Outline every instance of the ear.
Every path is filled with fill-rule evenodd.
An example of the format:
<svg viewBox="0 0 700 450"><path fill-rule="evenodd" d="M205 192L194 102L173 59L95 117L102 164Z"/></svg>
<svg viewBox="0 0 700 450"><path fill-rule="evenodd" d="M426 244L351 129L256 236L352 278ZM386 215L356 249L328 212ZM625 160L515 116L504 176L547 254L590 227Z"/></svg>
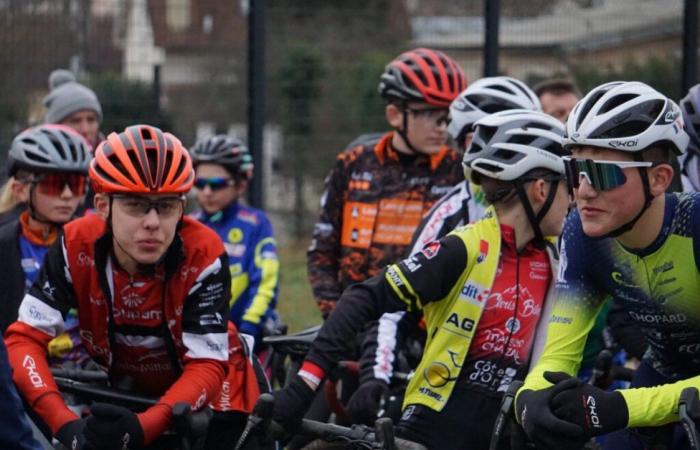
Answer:
<svg viewBox="0 0 700 450"><path fill-rule="evenodd" d="M94 205L96 213L106 220L109 215L110 202L108 196L104 194L95 194L94 201Z"/></svg>
<svg viewBox="0 0 700 450"><path fill-rule="evenodd" d="M16 199L20 202L25 203L29 201L31 186L29 183L23 183L18 180L13 178L10 183L9 188Z"/></svg>
<svg viewBox="0 0 700 450"><path fill-rule="evenodd" d="M403 115L404 113L397 105L389 103L385 108L385 117L387 121L392 128L403 128Z"/></svg>
<svg viewBox="0 0 700 450"><path fill-rule="evenodd" d="M536 180L531 182L526 185L527 187L526 191L532 205L536 210L539 205L543 205L547 197L549 187L545 180L541 179Z"/></svg>
<svg viewBox="0 0 700 450"><path fill-rule="evenodd" d="M649 185L651 194L655 197L661 195L666 192L673 180L674 171L671 165L666 163L650 168L648 171Z"/></svg>

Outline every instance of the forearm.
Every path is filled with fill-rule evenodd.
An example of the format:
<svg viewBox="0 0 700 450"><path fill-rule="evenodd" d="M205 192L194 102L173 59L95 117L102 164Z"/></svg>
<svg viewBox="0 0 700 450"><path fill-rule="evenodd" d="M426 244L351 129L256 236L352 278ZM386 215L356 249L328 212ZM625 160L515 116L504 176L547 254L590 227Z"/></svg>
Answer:
<svg viewBox="0 0 700 450"><path fill-rule="evenodd" d="M20 393L26 400L30 408L39 415L49 427L54 435L65 423L78 418L67 406L51 374L45 355L47 345L51 337L42 333L26 324L20 322L16 322L8 328L6 339L9 363L13 370L13 379Z"/></svg>
<svg viewBox="0 0 700 450"><path fill-rule="evenodd" d="M358 333L369 323L376 320L385 312L391 312L405 307L394 298L384 279L384 272L360 284L350 287L342 296L335 311L331 314L319 333L309 354L307 359L326 371L348 355Z"/></svg>
<svg viewBox="0 0 700 450"><path fill-rule="evenodd" d="M183 402L190 404L194 410L206 405L220 391L225 375L225 366L223 362L210 360L194 360L185 365L184 371L180 377L159 400L157 404L142 413L138 414L139 421L144 431L145 442L150 443L166 430L172 417L172 408L176 403Z"/></svg>
<svg viewBox="0 0 700 450"><path fill-rule="evenodd" d="M678 405L682 389L693 387L700 391L700 376L690 378L669 384L652 387L638 388L619 390L626 402L629 414L629 420L628 427L658 426L678 420Z"/></svg>

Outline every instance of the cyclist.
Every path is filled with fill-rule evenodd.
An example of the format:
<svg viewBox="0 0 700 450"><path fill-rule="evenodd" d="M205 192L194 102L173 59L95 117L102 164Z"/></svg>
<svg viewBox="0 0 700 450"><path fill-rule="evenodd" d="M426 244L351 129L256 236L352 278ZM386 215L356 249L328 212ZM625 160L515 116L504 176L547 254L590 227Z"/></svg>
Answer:
<svg viewBox="0 0 700 450"><path fill-rule="evenodd" d="M199 141L190 151L196 171L194 183L198 203L202 209L195 213L195 218L216 231L222 240L228 256L228 264L231 275L231 319L239 331L255 338L256 350L260 347L263 327L273 327L277 319L275 308L278 293L279 265L271 224L264 212L241 204L240 199L244 196L254 168L252 157L247 148L240 140L222 134Z"/></svg>
<svg viewBox="0 0 700 450"><path fill-rule="evenodd" d="M679 105L683 114L685 129L691 139L688 148L689 151L679 157L679 161L681 169L681 176L682 188L684 192L695 192L700 191L700 135L697 133L700 128L700 84L691 87L686 96L681 100Z"/></svg>
<svg viewBox="0 0 700 450"><path fill-rule="evenodd" d="M399 313L384 314L378 324L372 327L364 339L361 360L360 386L348 403L348 410L356 422L373 423L379 408L380 399L388 391L395 364L398 360L397 351L405 346L401 343L405 335L410 335L423 342L425 338L424 330L419 326L421 314ZM456 143L458 148L466 150L471 142L475 122L495 112L512 109L541 110L538 98L522 81L506 76L480 78L464 90L450 105L450 122L446 131ZM434 204L415 231L406 256L420 252L425 245L442 237L456 228L480 218L488 206L479 187L467 179L463 179Z"/></svg>
<svg viewBox="0 0 700 450"><path fill-rule="evenodd" d="M460 228L425 247L422 252L389 267L376 276L345 291L336 309L323 326L299 373L293 377L288 387L276 393L273 418L290 431L294 431L319 382L347 351L348 343L367 321L386 312L423 309L428 332L428 338L422 360L407 388L403 414L397 431L400 436L436 449L487 448L502 393L511 381L523 378L540 333L537 329L544 330L549 302L545 299L553 278L556 248L543 237L560 233L570 201L564 177L564 166L560 156L563 124L539 111L511 110L494 114L477 122L474 140L464 159L474 181L480 183L491 205L481 221Z"/></svg>
<svg viewBox="0 0 700 450"><path fill-rule="evenodd" d="M69 448L139 449L154 442L169 425L173 404L187 401L195 410L209 403L216 411L209 430L207 448L231 448L258 393L258 385L232 323L227 320L230 282L223 245L215 233L192 218L184 217L184 196L193 184L194 176L190 156L175 136L148 125L136 125L111 135L97 147L88 174L95 187L95 213L66 224L63 236L49 248L39 275L21 303L18 320L7 329L6 340L15 383L31 408L46 422L54 436ZM116 385L129 381L133 393L159 397L156 405L139 414L110 404L92 404L90 417L80 419L67 408L48 369L44 352L49 341L63 331L66 311L77 307L81 339L94 362L107 371L111 382Z"/></svg>
<svg viewBox="0 0 700 450"><path fill-rule="evenodd" d="M99 126L102 119L102 110L101 105L94 91L77 81L73 73L64 69L58 69L51 72L49 79L50 93L43 99L47 110L44 122L51 124L63 124L74 129L84 137L93 149L104 138L99 131Z"/></svg>
<svg viewBox="0 0 700 450"><path fill-rule="evenodd" d="M698 274L698 242L694 237L700 230L697 212L700 207L700 197L694 194L664 194L673 176L672 161L686 150L689 139L684 130L680 109L674 102L642 82L617 82L605 83L594 89L576 105L569 116L564 144L574 155L566 162L568 179L574 190L577 208L568 218L562 237L561 265L557 280L556 301L549 324L546 346L538 363L525 381L516 401L518 418L528 436L541 448L576 448L588 437L614 432L606 437L604 449L647 449L647 430L641 431L638 427L658 427L677 420L677 404L682 388L699 385L700 355L698 351L700 312L697 302L700 285ZM608 392L569 378L577 369L586 336L603 304L609 297L624 308L646 337L649 345L629 389ZM669 448L683 448L657 434L654 440Z"/></svg>
<svg viewBox="0 0 700 450"><path fill-rule="evenodd" d="M581 93L573 81L565 79L547 79L534 86L534 91L541 103L544 112L553 116L564 123L572 109L581 97Z"/></svg>
<svg viewBox="0 0 700 450"><path fill-rule="evenodd" d="M8 171L11 176L11 189L27 208L18 219L0 228L0 252L3 256L5 276L0 279L0 332L4 333L8 326L17 319L19 307L26 291L35 280L48 249L57 239L64 224L71 220L85 196L87 182L86 178L91 155L87 142L71 128L59 125L41 125L24 131L14 139L8 157ZM66 332L49 343L48 348L49 353L56 363L67 359L81 364L87 357L80 343L76 312L71 310L66 319Z"/></svg>
<svg viewBox="0 0 700 450"><path fill-rule="evenodd" d="M345 288L376 274L387 264L399 260L409 244L414 231L423 215L435 201L457 183L461 175L458 153L445 146L448 109L451 102L466 87L466 79L459 65L446 55L436 50L420 48L403 53L387 65L379 83L379 93L387 102L384 115L394 131L384 134L376 145L361 145L341 153L334 168L326 180L319 219L315 226L308 254L308 272L313 294L324 317L330 313Z"/></svg>

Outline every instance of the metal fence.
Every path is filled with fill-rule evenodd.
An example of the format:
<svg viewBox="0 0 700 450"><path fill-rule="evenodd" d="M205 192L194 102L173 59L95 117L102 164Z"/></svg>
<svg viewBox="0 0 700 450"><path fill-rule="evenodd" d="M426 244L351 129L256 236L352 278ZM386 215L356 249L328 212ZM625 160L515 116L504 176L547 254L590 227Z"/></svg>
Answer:
<svg viewBox="0 0 700 450"><path fill-rule="evenodd" d="M264 0L0 0L0 87L0 147L3 158L14 135L28 125L42 122L45 112L42 100L48 92L48 76L54 68L68 68L97 93L105 113L101 129L106 133L136 122L154 123L175 133L187 146L209 133L224 132L247 135L251 113L255 124L264 123L254 144L263 144L256 162L264 206L272 211L281 235L308 237L311 222L315 219L322 181L338 153L359 134L384 130L383 104L375 92L382 66L404 49L421 46L442 49L460 62L471 81L487 73L509 74L530 83L558 75L573 78L583 91L610 79L642 79L676 99L683 95L681 84L694 80L695 70L683 70L683 44L697 46L697 9L685 15L684 6L697 4L697 0L471 0L463 3L446 0L355 0L351 2ZM258 14L257 28L249 28L251 10ZM250 65L249 55L263 56L262 64ZM495 21L486 22L487 3L494 14ZM258 52L248 53L251 35ZM499 32L487 39L486 26Z"/></svg>

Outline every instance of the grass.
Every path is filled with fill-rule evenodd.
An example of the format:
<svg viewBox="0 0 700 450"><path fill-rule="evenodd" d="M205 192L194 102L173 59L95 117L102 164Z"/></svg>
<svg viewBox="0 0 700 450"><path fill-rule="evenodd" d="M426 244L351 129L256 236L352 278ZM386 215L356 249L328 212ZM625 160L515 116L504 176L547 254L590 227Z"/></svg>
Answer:
<svg viewBox="0 0 700 450"><path fill-rule="evenodd" d="M280 262L280 290L277 307L278 314L282 321L289 326L289 332L295 332L318 324L322 321L320 313L312 296L307 276L306 261L306 246L296 244L278 247Z"/></svg>

